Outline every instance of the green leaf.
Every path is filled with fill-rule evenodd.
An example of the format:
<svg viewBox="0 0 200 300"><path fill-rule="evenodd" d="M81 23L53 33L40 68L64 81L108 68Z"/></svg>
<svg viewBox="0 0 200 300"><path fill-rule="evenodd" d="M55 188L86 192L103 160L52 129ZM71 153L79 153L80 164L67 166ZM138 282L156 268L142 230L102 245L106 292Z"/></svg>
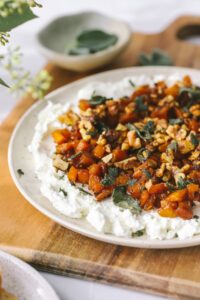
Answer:
<svg viewBox="0 0 200 300"><path fill-rule="evenodd" d="M127 184L129 185L127 186L133 186L137 181L137 179L133 179L129 180Z"/></svg>
<svg viewBox="0 0 200 300"><path fill-rule="evenodd" d="M92 197L92 194L84 189L80 187L77 188L84 194L91 195Z"/></svg>
<svg viewBox="0 0 200 300"><path fill-rule="evenodd" d="M153 134L155 127L155 126L154 122L150 120L150 121L147 122L143 128L144 129L140 129L135 126L135 125L129 123L126 125L129 130L135 130L138 137L145 141L153 139L152 138L151 134L152 135Z"/></svg>
<svg viewBox="0 0 200 300"><path fill-rule="evenodd" d="M100 95L92 95L91 100L90 98L89 102L92 106L101 105L99 104L103 104L109 99L105 97Z"/></svg>
<svg viewBox="0 0 200 300"><path fill-rule="evenodd" d="M150 174L149 170L145 169L143 169L143 172L148 179L151 179L152 177L151 172Z"/></svg>
<svg viewBox="0 0 200 300"><path fill-rule="evenodd" d="M139 150L137 154L137 157L140 162L144 162L151 156L151 152L147 149L146 148L143 148L139 149Z"/></svg>
<svg viewBox="0 0 200 300"><path fill-rule="evenodd" d="M74 154L69 157L68 160L72 160L81 155L82 153L83 152L78 152Z"/></svg>
<svg viewBox="0 0 200 300"><path fill-rule="evenodd" d="M74 55L81 55L91 53L95 53L103 50L110 47L116 43L118 39L118 37L114 34L109 34L101 30L96 29L98 30L88 30L84 31L77 37L76 42L76 46L70 50L69 49L69 54Z"/></svg>
<svg viewBox="0 0 200 300"><path fill-rule="evenodd" d="M66 198L68 194L67 193L64 189L60 188L59 191L60 193L61 191Z"/></svg>
<svg viewBox="0 0 200 300"><path fill-rule="evenodd" d="M141 229L143 230L139 230L137 231L132 233L132 237L139 237L144 235L145 231L145 229Z"/></svg>
<svg viewBox="0 0 200 300"><path fill-rule="evenodd" d="M32 11L29 7L28 5L24 5L23 11L21 13L17 12L15 12L11 14L6 17L0 17L0 31L5 32L7 32L18 26L23 24L24 23L37 17Z"/></svg>
<svg viewBox="0 0 200 300"><path fill-rule="evenodd" d="M94 123L95 128L97 131L97 133L101 134L103 131L108 129L108 126L104 123L98 120L95 120Z"/></svg>
<svg viewBox="0 0 200 300"><path fill-rule="evenodd" d="M132 213L137 214L138 214L141 212L141 208L137 199L132 198L131 196L126 193L126 187L124 186L117 186L114 190L112 196L114 204L124 209L129 209Z"/></svg>
<svg viewBox="0 0 200 300"><path fill-rule="evenodd" d="M191 143L196 147L198 146L200 142L198 138L195 134L191 133L190 136Z"/></svg>
<svg viewBox="0 0 200 300"><path fill-rule="evenodd" d="M22 169L18 169L17 172L19 176L20 177L24 175L25 174Z"/></svg>
<svg viewBox="0 0 200 300"><path fill-rule="evenodd" d="M173 64L172 60L168 54L160 49L154 49L151 54L148 55L143 53L139 56L139 61L140 65L147 66L154 65L152 66L162 65L164 66L173 65Z"/></svg>
<svg viewBox="0 0 200 300"><path fill-rule="evenodd" d="M184 93L187 93L190 98L194 101L199 100L200 102L200 89L198 88L191 88L181 87L179 93L180 95Z"/></svg>
<svg viewBox="0 0 200 300"><path fill-rule="evenodd" d="M145 103L144 105L144 98L143 96L140 96L136 97L135 101L136 107L136 111L139 112L147 111L148 107Z"/></svg>
<svg viewBox="0 0 200 300"><path fill-rule="evenodd" d="M134 82L130 79L129 78L129 82L131 86L135 88L136 86Z"/></svg>
<svg viewBox="0 0 200 300"><path fill-rule="evenodd" d="M8 88L10 87L0 78L0 85L2 85Z"/></svg>
<svg viewBox="0 0 200 300"><path fill-rule="evenodd" d="M119 174L119 169L115 167L110 167L108 170L108 174L105 174L104 177L101 182L104 186L109 186L113 184L114 184L116 178Z"/></svg>
<svg viewBox="0 0 200 300"><path fill-rule="evenodd" d="M188 179L184 179L181 177L180 177L177 183L177 185L178 189L182 189L186 188L188 184L192 183L193 181Z"/></svg>
<svg viewBox="0 0 200 300"><path fill-rule="evenodd" d="M167 187L169 191L175 191L176 189L176 187L172 184L168 182L166 182Z"/></svg>
<svg viewBox="0 0 200 300"><path fill-rule="evenodd" d="M169 124L171 125L182 124L183 122L184 121L178 118L172 118L170 119L169 120Z"/></svg>

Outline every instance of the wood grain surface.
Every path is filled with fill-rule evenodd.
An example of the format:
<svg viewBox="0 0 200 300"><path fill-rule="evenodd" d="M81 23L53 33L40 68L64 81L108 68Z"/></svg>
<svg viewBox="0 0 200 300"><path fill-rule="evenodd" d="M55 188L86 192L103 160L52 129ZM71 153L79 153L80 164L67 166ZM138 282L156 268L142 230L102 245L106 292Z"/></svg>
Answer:
<svg viewBox="0 0 200 300"><path fill-rule="evenodd" d="M9 138L18 120L33 102L30 96L26 96L19 103L0 127L0 248L13 254L34 265L39 269L54 273L98 281L122 286L133 289L137 289L178 299L200 299L200 247L171 250L144 250L112 245L90 239L66 229L55 223L43 215L30 205L20 194L13 183L9 173L7 162L7 153ZM149 35L134 33L130 44L126 51L113 62L107 69L132 66L137 65L138 55L141 51L148 52L153 48L158 47L167 51L172 57L176 65L198 68L200 67L200 47L179 39L177 37L184 38L191 34L200 34L200 17L182 17L169 26L165 31L159 34ZM47 68L54 77L53 89L83 77L88 74L78 74L66 71L49 64Z"/></svg>

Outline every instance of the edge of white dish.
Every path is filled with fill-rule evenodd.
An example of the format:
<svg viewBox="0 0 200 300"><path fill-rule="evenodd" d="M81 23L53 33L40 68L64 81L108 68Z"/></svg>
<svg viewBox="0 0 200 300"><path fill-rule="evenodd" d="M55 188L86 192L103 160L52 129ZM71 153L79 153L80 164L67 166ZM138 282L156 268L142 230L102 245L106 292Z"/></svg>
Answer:
<svg viewBox="0 0 200 300"><path fill-rule="evenodd" d="M17 132L27 118L41 102L37 102L27 110L18 122L12 134L9 145L8 154L8 159L9 169L14 182L21 193L29 202L31 204L42 213L59 224L71 230L91 238L105 242L120 245L132 247L157 249L180 248L194 246L200 244L200 235L195 236L184 240L175 239L167 240L156 240L146 239L142 237L136 238L130 238L118 237L113 235L100 233L93 229L84 228L81 220L75 221L81 224L76 224L68 217L63 217L56 209L52 208L51 210L46 208L32 198L26 191L20 181L14 168L12 159L13 151L13 146ZM132 67L130 68L124 68L103 72L81 79L57 89L47 95L43 103L47 102L48 100L52 100L64 92L73 88L79 88L90 82L92 80L106 80L107 77L112 79L112 74L116 80L126 76L147 74L148 76L159 74L171 75L178 72L184 75L188 74L194 77L200 76L200 71L194 69L177 67Z"/></svg>
<svg viewBox="0 0 200 300"><path fill-rule="evenodd" d="M3 287L8 291L17 297L29 300L34 299L47 299L48 296L48 300L59 300L59 299L55 292L48 282L33 268L23 261L3 251L0 251L0 268L2 273L2 277ZM27 286L23 283L27 281ZM29 295L28 296L26 290L28 290ZM30 285L32 281L33 286ZM40 297L41 294L41 298Z"/></svg>

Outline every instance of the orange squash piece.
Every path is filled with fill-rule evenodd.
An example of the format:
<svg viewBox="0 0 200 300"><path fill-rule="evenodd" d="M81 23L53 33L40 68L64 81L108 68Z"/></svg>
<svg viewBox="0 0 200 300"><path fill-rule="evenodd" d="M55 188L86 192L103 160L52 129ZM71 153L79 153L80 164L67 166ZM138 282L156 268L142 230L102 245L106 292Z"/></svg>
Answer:
<svg viewBox="0 0 200 300"><path fill-rule="evenodd" d="M88 184L89 178L89 171L86 169L79 169L77 175L78 179L78 183L79 182L83 184Z"/></svg>
<svg viewBox="0 0 200 300"><path fill-rule="evenodd" d="M87 150L89 149L90 145L89 143L83 140L79 141L79 142L76 148L76 152L88 151Z"/></svg>
<svg viewBox="0 0 200 300"><path fill-rule="evenodd" d="M89 153L85 153L81 154L81 155L79 159L79 164L81 167L85 167L89 166L94 163L94 159L92 157Z"/></svg>
<svg viewBox="0 0 200 300"><path fill-rule="evenodd" d="M177 214L175 210L173 210L169 205L168 207L162 208L159 209L158 212L160 216L164 217L173 218L177 217Z"/></svg>
<svg viewBox="0 0 200 300"><path fill-rule="evenodd" d="M140 201L141 206L144 207L144 206L147 202L149 198L149 192L147 190L143 190L141 194Z"/></svg>
<svg viewBox="0 0 200 300"><path fill-rule="evenodd" d="M100 193L104 188L105 187L101 184L101 180L100 177L99 177L95 175L90 175L89 178L89 189L93 191L95 193Z"/></svg>
<svg viewBox="0 0 200 300"><path fill-rule="evenodd" d="M127 154L126 151L121 150L120 148L117 148L113 150L112 153L112 158L113 162L117 162L123 160L127 158Z"/></svg>
<svg viewBox="0 0 200 300"><path fill-rule="evenodd" d="M139 182L137 182L132 186L128 186L128 191L131 195L133 197L139 199L141 194L141 186Z"/></svg>
<svg viewBox="0 0 200 300"><path fill-rule="evenodd" d="M175 202L180 202L184 200L185 200L185 199L187 195L187 189L181 189L183 190L178 190L174 192L173 192L170 194L169 195L166 199L166 201L172 202L177 201Z"/></svg>
<svg viewBox="0 0 200 300"><path fill-rule="evenodd" d="M69 139L71 134L70 134L69 130L65 129L58 129L54 131L53 130L52 134L51 134L53 138L55 143L59 144L66 143Z"/></svg>
<svg viewBox="0 0 200 300"><path fill-rule="evenodd" d="M149 190L149 194L159 194L164 192L167 191L167 185L164 183L157 183L159 184L155 184L151 186Z"/></svg>
<svg viewBox="0 0 200 300"><path fill-rule="evenodd" d="M78 174L78 170L73 166L71 166L71 167L67 175L68 175L68 179L72 182L75 183L77 179Z"/></svg>
<svg viewBox="0 0 200 300"><path fill-rule="evenodd" d="M93 155L98 158L102 158L104 155L105 151L105 147L102 145L97 145L93 150Z"/></svg>
<svg viewBox="0 0 200 300"><path fill-rule="evenodd" d="M197 184L192 183L188 185L187 186L188 194L189 198L191 201L195 200L195 197L197 193L198 193L200 189L199 190L199 185ZM197 198L196 200L198 200Z"/></svg>
<svg viewBox="0 0 200 300"><path fill-rule="evenodd" d="M105 189L96 196L96 200L99 201L105 200L104 199L109 197L110 195L111 197L112 191L111 187L110 189L106 188L108 189Z"/></svg>
<svg viewBox="0 0 200 300"><path fill-rule="evenodd" d="M74 142L67 142L69 143L65 143L58 145L57 145L56 149L56 153L59 154L65 154L70 150L74 150L75 146L76 148L76 143Z"/></svg>
<svg viewBox="0 0 200 300"><path fill-rule="evenodd" d="M88 101L89 100L82 99L79 101L79 107L82 111L86 111L89 107L90 109L90 105Z"/></svg>
<svg viewBox="0 0 200 300"><path fill-rule="evenodd" d="M100 176L102 173L102 169L100 165L98 164L92 164L89 168L89 175L96 175Z"/></svg>

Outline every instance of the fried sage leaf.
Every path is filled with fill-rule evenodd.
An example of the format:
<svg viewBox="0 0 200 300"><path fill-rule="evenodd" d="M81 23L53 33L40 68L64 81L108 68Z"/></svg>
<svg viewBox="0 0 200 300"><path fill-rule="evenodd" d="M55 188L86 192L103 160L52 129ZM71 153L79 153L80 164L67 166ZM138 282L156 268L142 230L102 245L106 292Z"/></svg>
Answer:
<svg viewBox="0 0 200 300"><path fill-rule="evenodd" d="M115 167L111 167L108 169L108 173L104 175L104 177L101 182L104 186L109 186L113 184L114 184L116 178L119 174L119 169Z"/></svg>
<svg viewBox="0 0 200 300"><path fill-rule="evenodd" d="M148 55L144 53L140 54L139 59L139 64L143 66L155 66L159 65L168 66L173 65L173 62L170 56L165 52L160 49L155 49Z"/></svg>
<svg viewBox="0 0 200 300"><path fill-rule="evenodd" d="M118 37L114 34L110 34L105 32L101 30L86 30L81 33L77 38L75 47L69 50L69 54L72 55L82 55L86 54L99 52L112 46L118 41Z"/></svg>
<svg viewBox="0 0 200 300"><path fill-rule="evenodd" d="M138 200L133 198L126 193L126 187L124 186L117 186L114 190L112 196L114 204L124 209L129 209L133 214L137 214L141 213L141 208L139 204Z"/></svg>
<svg viewBox="0 0 200 300"><path fill-rule="evenodd" d="M104 104L108 99L106 97L99 95L92 95L91 100L90 98L89 102L92 106L101 105L99 104Z"/></svg>

